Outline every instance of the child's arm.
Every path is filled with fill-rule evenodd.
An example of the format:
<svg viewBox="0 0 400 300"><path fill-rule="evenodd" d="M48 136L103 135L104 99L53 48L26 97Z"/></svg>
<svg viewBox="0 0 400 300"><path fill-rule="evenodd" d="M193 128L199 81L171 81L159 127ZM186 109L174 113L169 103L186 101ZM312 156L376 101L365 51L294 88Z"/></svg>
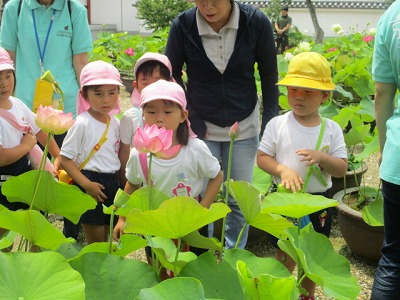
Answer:
<svg viewBox="0 0 400 300"><path fill-rule="evenodd" d="M220 189L223 182L223 172L219 171L216 177L211 179L209 179L206 190L204 194L204 196L200 202L200 204L204 207L209 208L214 201Z"/></svg>
<svg viewBox="0 0 400 300"><path fill-rule="evenodd" d="M308 161L308 166L314 164L318 164L324 171L332 176L337 177L342 177L346 174L347 168L347 159L334 157L322 151L306 149L307 150L297 150L296 153L302 157L299 161Z"/></svg>
<svg viewBox="0 0 400 300"><path fill-rule="evenodd" d="M263 170L273 176L281 178L281 182L282 186L286 187L286 189L291 189L294 193L297 190L301 190L301 184L303 184L303 179L295 172L286 166L277 162L274 158L268 155L262 151L258 149L257 158L257 165Z"/></svg>
<svg viewBox="0 0 400 300"><path fill-rule="evenodd" d="M29 152L35 145L37 143L36 136L32 134L28 133L23 136L20 144L12 148L3 148L0 144L0 167L9 165L17 161Z"/></svg>
<svg viewBox="0 0 400 300"><path fill-rule="evenodd" d="M119 216L118 221L114 228L113 232L113 236L115 240L118 240L123 233L124 233L123 230L125 226L126 218L127 217ZM129 195L130 195L135 191L140 188L141 185L134 185L132 184L128 181L126 181L124 192L125 192Z"/></svg>
<svg viewBox="0 0 400 300"><path fill-rule="evenodd" d="M84 189L88 195L92 196L97 202L103 202L107 197L102 191L105 187L99 183L90 181L87 177L82 174L75 162L65 156L61 155L61 165L73 180L73 181Z"/></svg>
<svg viewBox="0 0 400 300"><path fill-rule="evenodd" d="M61 164L60 159L60 150L54 138L55 137L51 137L49 144L49 153L53 156L54 160L54 167L56 171L60 169L61 166L59 165ZM47 133L42 130L40 130L36 135L38 140L42 146L45 146L47 141L48 133Z"/></svg>
<svg viewBox="0 0 400 300"><path fill-rule="evenodd" d="M121 142L119 152L119 158L121 165L120 172L119 170L120 182L121 186L125 186L127 180L125 176L126 169L126 165L129 158L130 152L130 146L129 144L125 144Z"/></svg>

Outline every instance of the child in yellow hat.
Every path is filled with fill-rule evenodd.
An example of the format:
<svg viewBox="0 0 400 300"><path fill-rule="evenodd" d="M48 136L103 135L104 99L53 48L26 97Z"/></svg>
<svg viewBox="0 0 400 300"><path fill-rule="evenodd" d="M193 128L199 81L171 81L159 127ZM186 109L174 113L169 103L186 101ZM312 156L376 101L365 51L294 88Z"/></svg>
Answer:
<svg viewBox="0 0 400 300"><path fill-rule="evenodd" d="M273 176L275 184L280 184L293 192L300 191L306 175L307 170L310 165L315 165L320 169L323 180L318 179L317 176L311 176L306 188L307 193L323 195L329 198L328 191L332 184L331 176L340 177L345 175L347 168L347 153L342 131L338 124L329 119L323 120L320 115L318 110L321 104L328 100L331 92L336 87L332 82L330 66L324 57L314 52L305 52L295 56L289 64L288 73L277 85L286 86L288 90L288 101L292 110L271 120L266 126L257 155L257 163L260 168ZM308 216L314 227L315 231L323 234L329 237L332 219L331 209L324 209ZM295 268L295 262L284 252L277 248L276 258L283 263L291 272ZM307 278L303 281L303 286L307 291L309 295L301 295L301 299L314 299L315 283ZM318 149L315 148L321 134L322 138Z"/></svg>

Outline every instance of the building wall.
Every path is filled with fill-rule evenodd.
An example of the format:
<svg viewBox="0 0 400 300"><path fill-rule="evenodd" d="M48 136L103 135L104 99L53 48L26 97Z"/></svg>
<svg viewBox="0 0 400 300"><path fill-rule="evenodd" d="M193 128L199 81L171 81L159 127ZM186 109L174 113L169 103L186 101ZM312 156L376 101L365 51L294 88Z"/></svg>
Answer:
<svg viewBox="0 0 400 300"><path fill-rule="evenodd" d="M381 9L318 9L317 7L316 11L319 24L324 31L325 37L335 36L335 34L331 29L333 24L340 24L346 34L356 31L359 32L365 31L371 28L376 28L379 18L385 10ZM293 18L293 23L302 33L307 32L307 35L315 36L315 32L309 11L305 8L294 8L289 10L289 15Z"/></svg>

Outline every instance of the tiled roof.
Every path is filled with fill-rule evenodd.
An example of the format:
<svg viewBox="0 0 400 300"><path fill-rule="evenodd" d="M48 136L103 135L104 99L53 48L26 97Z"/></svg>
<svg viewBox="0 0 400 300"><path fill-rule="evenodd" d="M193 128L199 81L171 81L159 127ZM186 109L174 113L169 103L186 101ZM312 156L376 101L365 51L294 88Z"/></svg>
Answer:
<svg viewBox="0 0 400 300"><path fill-rule="evenodd" d="M312 1L316 9L317 8L321 8L330 9L328 8L337 9L385 9L389 6L383 1L326 1ZM268 0L251 0L247 1L240 1L240 2L253 5L260 8L268 6L269 2ZM291 1L290 8L307 8L306 1L301 0L299 1Z"/></svg>

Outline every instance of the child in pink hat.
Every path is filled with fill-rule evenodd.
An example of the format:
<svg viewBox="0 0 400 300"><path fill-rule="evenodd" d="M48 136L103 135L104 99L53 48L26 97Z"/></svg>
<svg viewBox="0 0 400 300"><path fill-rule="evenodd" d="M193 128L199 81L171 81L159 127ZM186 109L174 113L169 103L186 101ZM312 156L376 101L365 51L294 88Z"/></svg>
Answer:
<svg viewBox="0 0 400 300"><path fill-rule="evenodd" d="M122 85L119 72L113 65L102 61L94 61L86 65L81 71L80 82L81 88L78 93L77 106L79 114L74 124L68 132L61 149L61 164L76 185L95 199L98 203L95 209L87 211L82 215L81 220L86 237L88 243L107 241L109 229L110 216L103 213L102 204L110 206L119 187L119 179L118 172L120 168L120 163L118 156L120 142L119 129L119 120L111 114L119 112L119 90ZM99 142L106 138L104 143Z"/></svg>
<svg viewBox="0 0 400 300"><path fill-rule="evenodd" d="M13 62L5 49L0 48L0 111L1 109L0 121L0 204L13 211L30 208L27 204L18 202L9 202L1 191L3 184L10 176L18 176L32 169L27 156L28 152L36 145L37 140L44 146L47 141L47 134L38 127L35 123L35 114L19 99L13 97L15 86L15 70ZM49 151L56 159L55 166L58 170L59 162L59 148L52 137L49 146ZM12 120L22 127L26 127L27 124L30 128L30 133L25 134L25 132L15 126L8 120ZM0 236L7 230L0 228Z"/></svg>
<svg viewBox="0 0 400 300"><path fill-rule="evenodd" d="M127 110L123 115L120 121L120 130L121 144L119 156L121 163L121 167L120 178L122 186L126 183L125 173L125 167L129 157L130 150L133 145L133 137L138 126L142 126L142 116L141 109L139 108L141 101L141 91L150 84L160 79L171 81L172 79L172 68L168 58L163 54L151 52L147 52L139 58L134 67L134 71L135 79L132 83L134 88L131 98L133 107Z"/></svg>
<svg viewBox="0 0 400 300"><path fill-rule="evenodd" d="M156 124L159 128L163 127L169 130L173 130L173 139L172 146L181 145L181 149L174 157L167 159L152 157L152 180L155 187L170 197L185 195L198 199L200 204L205 207L210 207L221 187L223 177L218 160L213 156L204 142L194 136L190 128L186 106L185 92L179 84L170 81L160 80L143 89L141 96L144 121L150 126ZM126 168L126 183L125 190L129 195L146 183L146 170L143 170L140 160L140 153L133 147ZM125 218L121 217L114 229L114 234L117 239L122 234L125 223ZM207 237L207 226L199 231ZM207 182L204 194L200 197L205 182ZM192 249L196 254L200 254L202 250L197 253Z"/></svg>

